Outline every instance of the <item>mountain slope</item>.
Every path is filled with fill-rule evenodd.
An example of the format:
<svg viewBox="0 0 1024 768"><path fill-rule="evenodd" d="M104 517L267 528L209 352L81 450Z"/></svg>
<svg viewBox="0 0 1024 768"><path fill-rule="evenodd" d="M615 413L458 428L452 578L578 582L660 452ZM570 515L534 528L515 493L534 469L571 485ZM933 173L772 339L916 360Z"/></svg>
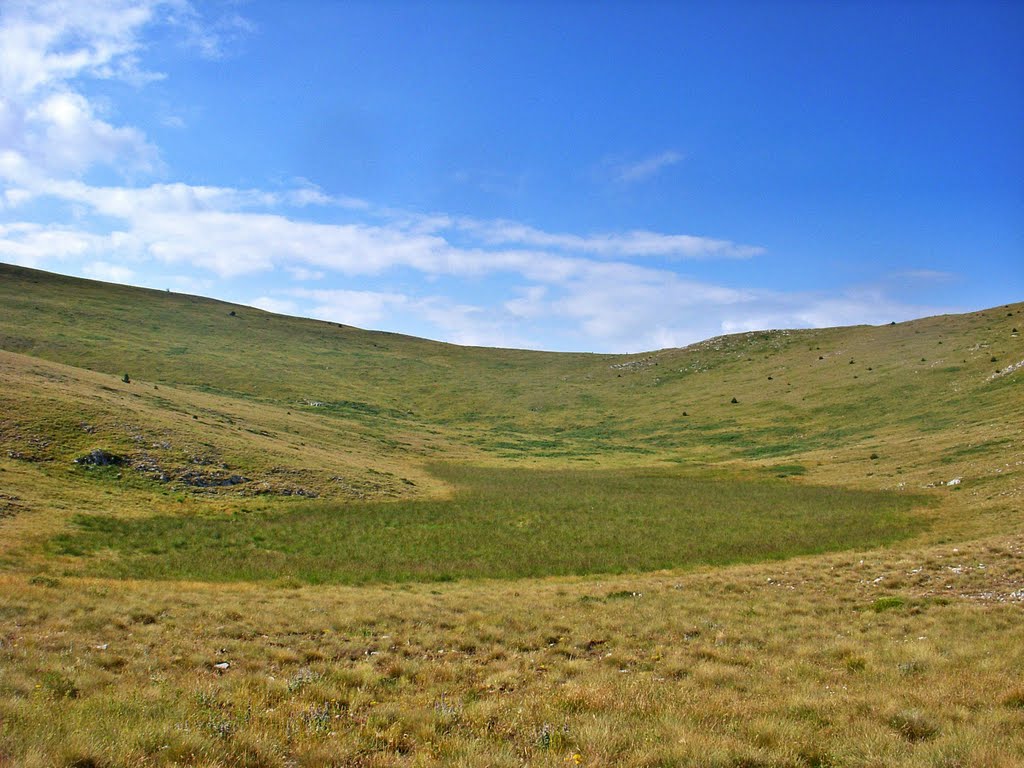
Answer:
<svg viewBox="0 0 1024 768"><path fill-rule="evenodd" d="M461 456L477 462L585 463L606 465L735 460L810 464L811 471L829 481L888 487L944 482L966 473L1002 481L1004 458L1020 457L1021 362L1024 358L1024 304L886 326L746 333L639 355L565 354L463 347L278 315L203 298L99 283L0 265L0 349L26 356L5 355L4 432L8 450L27 451L13 435L26 431L51 441L50 453L64 460L101 437L129 449L116 429L86 439L72 428L61 431L51 417L66 396L89 402L96 414L78 420L102 422L127 409L139 427L234 454L230 465L244 474L279 448L289 468L313 470L325 460L299 456L310 445L359 465L393 473L401 466L414 473L426 458ZM34 388L52 376L76 378L42 408ZM71 367L59 373L41 373L42 359ZM319 492L331 492L322 481L310 480Z"/></svg>

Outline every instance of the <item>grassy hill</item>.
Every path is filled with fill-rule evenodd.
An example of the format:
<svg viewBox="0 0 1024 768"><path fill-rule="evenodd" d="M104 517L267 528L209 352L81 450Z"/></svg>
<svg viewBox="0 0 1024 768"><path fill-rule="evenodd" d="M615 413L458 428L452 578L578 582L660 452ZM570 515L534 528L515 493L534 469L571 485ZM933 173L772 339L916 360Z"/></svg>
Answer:
<svg viewBox="0 0 1024 768"><path fill-rule="evenodd" d="M0 761L21 765L1016 765L1024 760L1024 649L1009 639L1023 630L1024 574L1024 304L884 326L746 333L638 355L564 354L462 347L270 313L192 296L111 285L0 265L0 616Z"/></svg>
<svg viewBox="0 0 1024 768"><path fill-rule="evenodd" d="M463 347L289 317L196 297L90 282L0 265L0 349L107 375L103 385L152 405L152 421L161 421L167 397L186 396L218 418L215 408L285 408L299 425L293 432L316 427L339 432L337 446L368 437L374 455L382 446L415 462L417 456L448 455L454 447L480 458L603 462L774 459L858 448L864 459L882 446L927 435L936 447L985 443L985 427L1004 419L1019 402L1018 377L999 374L1024 358L1022 305L1018 304L961 316L934 318L889 326L753 333L722 337L688 347L628 356L547 353ZM136 384L121 387L118 380L126 372Z"/></svg>

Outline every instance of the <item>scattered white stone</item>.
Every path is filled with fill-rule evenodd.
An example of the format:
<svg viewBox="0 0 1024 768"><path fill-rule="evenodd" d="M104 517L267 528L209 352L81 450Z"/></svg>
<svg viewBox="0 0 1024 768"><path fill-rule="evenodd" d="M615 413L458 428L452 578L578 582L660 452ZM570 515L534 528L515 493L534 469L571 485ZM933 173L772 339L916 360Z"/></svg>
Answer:
<svg viewBox="0 0 1024 768"><path fill-rule="evenodd" d="M988 377L988 380L991 381L999 377L1014 373L1018 370L1024 368L1024 360L1022 360L996 372Z"/></svg>
<svg viewBox="0 0 1024 768"><path fill-rule="evenodd" d="M962 477L955 477L946 483L947 486L952 486L959 485L962 481Z"/></svg>
<svg viewBox="0 0 1024 768"><path fill-rule="evenodd" d="M227 670L230 666L230 662L224 661L226 662L220 662L213 665L214 668L220 670Z"/></svg>

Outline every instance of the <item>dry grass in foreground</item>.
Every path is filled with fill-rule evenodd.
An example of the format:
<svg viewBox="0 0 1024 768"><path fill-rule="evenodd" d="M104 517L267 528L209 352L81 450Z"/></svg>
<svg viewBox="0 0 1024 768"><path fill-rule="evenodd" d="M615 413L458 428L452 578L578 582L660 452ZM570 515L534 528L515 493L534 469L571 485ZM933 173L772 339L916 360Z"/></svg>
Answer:
<svg viewBox="0 0 1024 768"><path fill-rule="evenodd" d="M778 563L677 574L382 587L220 586L5 576L0 591L0 764L24 766L566 766L1015 766L1024 763L1024 574L1020 536L916 550L827 555Z"/></svg>

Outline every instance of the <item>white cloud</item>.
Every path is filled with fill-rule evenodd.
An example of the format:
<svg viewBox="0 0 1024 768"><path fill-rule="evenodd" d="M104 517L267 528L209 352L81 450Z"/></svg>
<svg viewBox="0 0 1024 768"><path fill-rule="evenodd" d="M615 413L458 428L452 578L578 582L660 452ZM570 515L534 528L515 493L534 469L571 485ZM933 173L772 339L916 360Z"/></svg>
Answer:
<svg viewBox="0 0 1024 768"><path fill-rule="evenodd" d="M617 164L615 168L615 176L618 181L625 183L632 183L647 180L667 168L680 162L683 158L682 154L673 150L668 150L635 162Z"/></svg>
<svg viewBox="0 0 1024 768"><path fill-rule="evenodd" d="M550 233L511 221L485 221L463 218L454 222L458 229L472 234L489 244L512 244L598 255L604 257L624 257L649 256L675 258L748 258L765 252L761 247L737 244L732 241L681 234L666 234L642 230L636 230L624 233L609 233L583 236L570 234Z"/></svg>
<svg viewBox="0 0 1024 768"><path fill-rule="evenodd" d="M548 292L548 287L543 285L535 285L521 290L519 296L504 303L505 310L515 317L523 319L535 319L542 316L549 311L547 304L545 300Z"/></svg>
<svg viewBox="0 0 1024 768"><path fill-rule="evenodd" d="M317 206L334 207L351 210L362 211L368 210L370 206L368 202L353 197L327 194L317 185L304 178L297 178L293 188L288 189L281 197L280 201L296 207Z"/></svg>
<svg viewBox="0 0 1024 768"><path fill-rule="evenodd" d="M153 19L156 8L167 3L126 0L77 0L70 2L55 0L6 0L0 16L0 91L10 98L19 100L84 75L106 79L114 78L140 83L160 76L141 69L138 64L139 30Z"/></svg>
<svg viewBox="0 0 1024 768"><path fill-rule="evenodd" d="M25 111L24 119L27 129L22 145L26 154L42 167L52 172L66 172L79 173L96 164L116 166L123 170L153 172L159 167L159 153L156 147L148 142L142 132L132 127L115 127L96 116L90 103L79 94L66 91L52 94Z"/></svg>
<svg viewBox="0 0 1024 768"><path fill-rule="evenodd" d="M34 195L72 203L120 225L98 234L79 228L19 223L0 229L0 257L35 266L77 258L106 263L161 264L224 278L280 273L284 294L263 295L253 303L272 311L301 314L364 327L385 327L465 343L627 351L686 344L718 333L769 327L816 326L910 316L906 307L877 296L824 297L740 290L684 277L673 270L619 260L573 255L569 246L588 247L588 238L547 234L509 222L481 223L443 217L408 217L379 224L303 222L274 212L290 194L169 183L141 188L90 186L78 181L27 180ZM457 292L469 291L470 281L487 281L498 275L512 275L527 285L490 301L464 302L443 294L425 298L387 291L300 288L293 280L337 283L338 276L371 278L406 269L428 278L454 279ZM507 239L533 244L553 238L566 249L509 249L488 234L495 230L511 232ZM484 232L478 245L455 246L446 236L447 228L464 236ZM23 167L0 156L0 170ZM615 248L624 250L629 237L623 235Z"/></svg>
<svg viewBox="0 0 1024 768"><path fill-rule="evenodd" d="M306 314L319 319L363 327L372 327L376 325L396 308L401 308L409 303L408 297L398 293L336 289L292 289L287 294L305 299Z"/></svg>
<svg viewBox="0 0 1024 768"><path fill-rule="evenodd" d="M298 304L291 300L265 296L260 296L248 302L251 306L278 314L296 316L301 314L301 310Z"/></svg>
<svg viewBox="0 0 1024 768"><path fill-rule="evenodd" d="M742 312L722 312L721 331L727 333L783 328L815 328L868 324L880 325L912 318L957 311L952 307L907 304L887 297L881 290L850 290L832 296L812 293L784 293L764 291L756 294L756 300Z"/></svg>
<svg viewBox="0 0 1024 768"><path fill-rule="evenodd" d="M157 22L175 25L206 54L219 55L220 41L245 30L245 21L235 16L207 23L187 0L6 0L0 9L0 145L24 156L28 162L54 175L78 175L95 166L106 166L125 174L152 173L161 170L158 151L141 130L131 126L117 126L83 93L82 82L87 79L117 79L138 86L163 77L161 73L146 71L138 59L143 50L142 31Z"/></svg>
<svg viewBox="0 0 1024 768"><path fill-rule="evenodd" d="M327 272L316 270L310 270L303 267L286 267L286 271L296 280L305 282L322 280L327 276Z"/></svg>
<svg viewBox="0 0 1024 768"><path fill-rule="evenodd" d="M101 248L105 238L86 232L64 227L46 226L28 222L17 222L7 225L0 224L0 258L10 263L31 267L40 267L55 261L59 262L72 258L85 256Z"/></svg>
<svg viewBox="0 0 1024 768"><path fill-rule="evenodd" d="M726 308L751 302L754 297L751 293L684 278L671 271L641 268L631 265L601 263L583 279L569 283L562 298L552 302L553 311L575 323L587 341L602 339L601 349L632 352L665 346L676 346L698 340L714 333L713 319Z"/></svg>
<svg viewBox="0 0 1024 768"><path fill-rule="evenodd" d="M673 270L606 257L626 252L684 247L687 236L653 235L649 243L635 233L600 238L551 234L506 221L487 223L442 216L419 217L374 211L383 223L323 223L298 220L274 211L289 204L290 193L161 183L147 187L97 187L73 180L56 181L32 175L13 153L0 154L0 171L25 182L28 194L80 206L79 227L16 223L0 228L0 258L34 266L85 259L95 275L105 265L134 264L133 273L154 264L192 270L193 281L205 274L227 279L263 274L280 276L279 291L256 298L253 304L273 311L310 316L365 327L381 327L463 343L613 351L632 351L682 345L724 332L771 327L816 326L897 319L921 313L879 295L814 296L741 290L685 277ZM453 295L416 296L388 291L300 287L302 280L337 285L338 278L372 278L408 269L426 278L444 278L455 293L472 294L474 281L499 295L493 299L460 300ZM100 216L106 228L100 234L87 229L94 216ZM518 279L519 289L497 288L510 275ZM452 233L472 242L457 247L450 238ZM715 247L702 241L687 248ZM550 247L505 248L506 244Z"/></svg>
<svg viewBox="0 0 1024 768"><path fill-rule="evenodd" d="M135 272L124 266L101 261L86 264L82 270L84 275L100 280L117 283L127 283L135 278Z"/></svg>
<svg viewBox="0 0 1024 768"><path fill-rule="evenodd" d="M273 312L295 314L301 310L302 315L326 321L346 324L364 328L385 328L389 330L434 338L465 345L509 346L539 348L537 339L524 335L521 327L490 307L457 301L442 295L420 296L394 292L365 290L288 288L281 291L279 296L262 296L248 302L253 306Z"/></svg>
<svg viewBox="0 0 1024 768"><path fill-rule="evenodd" d="M138 67L139 30L152 20L159 2L142 2L77 0L72 2L10 0L3 8L0 24L0 133L6 148L21 152L31 161L51 171L80 172L95 163L118 164L127 161L129 170L152 170L156 164L156 150L136 128L111 126L73 84L80 78L119 79L138 84L159 77Z"/></svg>
<svg viewBox="0 0 1024 768"><path fill-rule="evenodd" d="M908 270L894 274L893 278L914 282L939 283L955 281L959 276L954 273L945 271L926 269L918 269L914 270Z"/></svg>
<svg viewBox="0 0 1024 768"><path fill-rule="evenodd" d="M256 25L250 20L236 13L229 13L212 20L207 20L189 3L182 0L175 2L167 2L166 22L177 29L182 36L182 41L185 46L198 52L201 57L211 60L218 60L229 56L231 48L240 40L257 31Z"/></svg>

